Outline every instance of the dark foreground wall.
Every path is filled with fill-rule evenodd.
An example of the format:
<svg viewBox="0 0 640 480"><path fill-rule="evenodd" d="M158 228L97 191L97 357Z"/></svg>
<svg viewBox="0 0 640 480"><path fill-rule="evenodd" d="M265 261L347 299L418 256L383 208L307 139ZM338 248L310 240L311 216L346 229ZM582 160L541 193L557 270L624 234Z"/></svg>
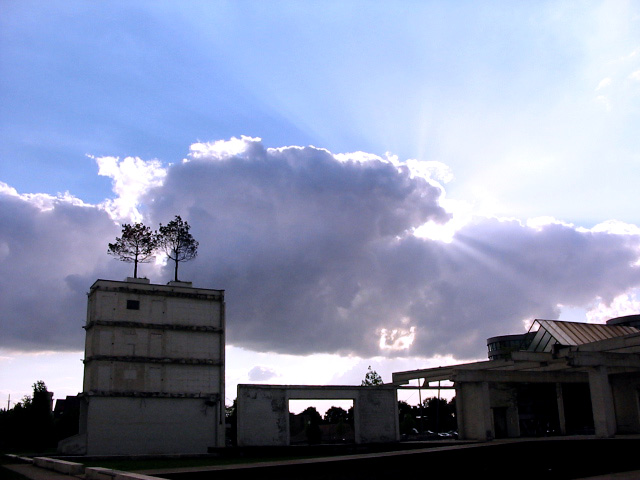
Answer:
<svg viewBox="0 0 640 480"><path fill-rule="evenodd" d="M174 480L234 479L250 476L257 479L302 479L306 480L327 479L336 480L340 479L393 480L400 475L404 476L439 479L444 478L477 478L506 479L574 479L603 474L635 470L640 470L640 439L630 438L615 438L617 439L536 440L502 444L495 442L459 449L435 448L427 452L408 452L402 455L386 456L380 453L373 457L312 463L249 468L196 473L163 475L161 477Z"/></svg>

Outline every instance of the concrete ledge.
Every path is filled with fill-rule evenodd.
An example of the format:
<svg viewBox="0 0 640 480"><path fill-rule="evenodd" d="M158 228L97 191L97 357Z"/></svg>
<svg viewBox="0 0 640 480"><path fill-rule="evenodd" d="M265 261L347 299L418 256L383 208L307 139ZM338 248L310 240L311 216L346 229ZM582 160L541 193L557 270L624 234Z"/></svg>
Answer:
<svg viewBox="0 0 640 480"><path fill-rule="evenodd" d="M34 465L43 468L56 471L68 475L80 475L84 473L85 469L83 464L44 457L35 457L33 460Z"/></svg>
<svg viewBox="0 0 640 480"><path fill-rule="evenodd" d="M85 469L85 479L88 480L163 480L158 477L122 471L99 467L89 467Z"/></svg>
<svg viewBox="0 0 640 480"><path fill-rule="evenodd" d="M117 470L115 470L99 467L89 467L85 469L85 480L110 480L114 479L116 474L119 473Z"/></svg>
<svg viewBox="0 0 640 480"><path fill-rule="evenodd" d="M10 458L14 460L19 463L26 463L33 464L33 458L20 456L19 455L11 454L4 454L5 456Z"/></svg>
<svg viewBox="0 0 640 480"><path fill-rule="evenodd" d="M127 277L125 280L125 282L131 283L150 284L150 280L147 278L142 278L138 277L138 278L131 277Z"/></svg>
<svg viewBox="0 0 640 480"><path fill-rule="evenodd" d="M57 449L58 453L77 455L82 455L86 454L87 446L87 433L82 433L63 439L58 442Z"/></svg>

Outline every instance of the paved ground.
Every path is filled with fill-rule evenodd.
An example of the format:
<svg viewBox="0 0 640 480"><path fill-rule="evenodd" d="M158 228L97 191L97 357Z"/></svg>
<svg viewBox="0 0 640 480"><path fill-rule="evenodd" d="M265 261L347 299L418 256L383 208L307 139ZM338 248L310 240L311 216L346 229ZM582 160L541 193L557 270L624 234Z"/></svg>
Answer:
<svg viewBox="0 0 640 480"><path fill-rule="evenodd" d="M74 480L78 478L73 476L66 475L42 468L29 464L7 464L0 467L0 478L2 478L1 472L2 474L1 468L6 468L33 480Z"/></svg>
<svg viewBox="0 0 640 480"><path fill-rule="evenodd" d="M77 476L79 477L65 475L30 465L26 464L16 464L14 465L4 465L4 467L19 473L29 479L34 480L75 480L79 478L82 480L83 476ZM636 480L640 479L640 470L635 471L624 472L591 477L585 477L575 480Z"/></svg>
<svg viewBox="0 0 640 480"><path fill-rule="evenodd" d="M323 479L392 478L400 473L409 473L438 478L444 475L454 478L488 476L495 479L509 478L522 479L576 479L576 474L581 475L580 479L597 480L640 480L640 459L637 453L640 448L640 438L621 440L587 440L583 438L572 441L541 439L537 441L497 441L480 444L388 452L367 453L315 459L302 459L264 463L255 463L208 467L198 467L150 470L143 473L173 480L224 479L237 478L241 470L261 478L294 479L304 478L308 480ZM27 464L3 465L33 480L76 480L77 477L64 475ZM599 475L592 475L599 472L613 471L617 469L628 471Z"/></svg>
<svg viewBox="0 0 640 480"><path fill-rule="evenodd" d="M640 457L637 453L640 449L640 436L606 440L583 437L562 438L496 440L492 442L424 448L401 451L378 452L311 459L302 459L271 463L192 468L149 470L144 473L174 480L223 480L237 478L241 469L260 478L320 480L330 478L334 480L371 480L392 478L408 473L435 478L477 478L508 479L563 480L585 478L618 471L627 472L623 475L614 476L607 474L602 478L639 479Z"/></svg>
<svg viewBox="0 0 640 480"><path fill-rule="evenodd" d="M13 465L4 465L4 467L16 472L31 480L75 480L84 476L70 476L44 469L28 464L15 464ZM592 477L585 477L576 480L636 480L640 479L640 470L637 471L623 472ZM193 471L207 471L202 469L193 468Z"/></svg>

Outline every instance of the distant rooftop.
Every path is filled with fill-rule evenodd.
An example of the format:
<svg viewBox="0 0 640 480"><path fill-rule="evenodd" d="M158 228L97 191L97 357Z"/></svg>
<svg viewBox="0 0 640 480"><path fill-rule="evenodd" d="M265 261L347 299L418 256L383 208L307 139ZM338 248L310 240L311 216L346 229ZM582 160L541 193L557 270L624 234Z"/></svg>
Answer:
<svg viewBox="0 0 640 480"><path fill-rule="evenodd" d="M526 350L532 352L551 352L556 344L567 346L575 346L632 334L640 333L639 329L634 327L623 325L608 325L549 320L536 319L532 325L527 336L529 340Z"/></svg>
<svg viewBox="0 0 640 480"><path fill-rule="evenodd" d="M615 318L611 319L606 322L607 325L623 325L635 327L640 327L640 314L635 314L633 315L628 315Z"/></svg>

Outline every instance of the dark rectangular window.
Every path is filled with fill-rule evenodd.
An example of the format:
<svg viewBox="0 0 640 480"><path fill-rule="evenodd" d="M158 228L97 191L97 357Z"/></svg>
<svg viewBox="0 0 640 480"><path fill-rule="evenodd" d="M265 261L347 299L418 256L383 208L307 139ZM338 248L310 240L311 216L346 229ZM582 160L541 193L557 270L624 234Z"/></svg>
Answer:
<svg viewBox="0 0 640 480"><path fill-rule="evenodd" d="M134 310L139 310L140 308L140 302L137 300L127 300L127 309Z"/></svg>

